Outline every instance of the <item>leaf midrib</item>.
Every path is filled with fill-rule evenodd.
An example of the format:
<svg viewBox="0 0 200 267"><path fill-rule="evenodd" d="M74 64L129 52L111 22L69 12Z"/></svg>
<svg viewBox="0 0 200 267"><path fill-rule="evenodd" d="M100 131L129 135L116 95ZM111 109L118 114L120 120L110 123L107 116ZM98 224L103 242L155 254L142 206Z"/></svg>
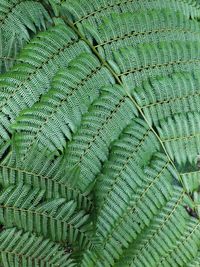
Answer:
<svg viewBox="0 0 200 267"><path fill-rule="evenodd" d="M127 88L124 85L120 77L116 73L112 67L98 52L95 47L91 44L89 40L87 40L83 34L76 28L74 24L65 17L62 16L62 18L68 26L74 30L74 31L79 37L82 40L90 47L92 51L102 63L111 73L115 79L116 83L121 85L124 88L127 95L131 100L139 112L139 113L143 118L147 124L148 126L156 137L161 145L161 146L169 161L173 167L177 175L179 181L182 185L183 190L185 190L184 187L180 174L174 162L168 153L166 148L163 142L149 121L146 117L140 106L137 103L135 99L129 92Z"/></svg>

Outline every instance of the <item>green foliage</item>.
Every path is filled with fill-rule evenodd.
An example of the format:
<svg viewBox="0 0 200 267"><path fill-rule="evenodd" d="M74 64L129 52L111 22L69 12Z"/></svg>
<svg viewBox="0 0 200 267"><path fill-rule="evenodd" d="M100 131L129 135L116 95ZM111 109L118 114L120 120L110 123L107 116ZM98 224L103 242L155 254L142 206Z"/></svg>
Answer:
<svg viewBox="0 0 200 267"><path fill-rule="evenodd" d="M11 153L1 161L0 166L0 183L5 187L11 185L21 183L34 186L39 188L44 191L45 196L47 199L60 198L64 198L69 201L75 199L77 203L78 207L82 207L87 210L91 209L92 205L89 188L83 192L76 187L75 186L78 181L78 176L73 175L72 179L66 171L66 162L62 156L55 158L52 156L47 157L45 149L42 153L38 154L36 149L33 149L26 159L22 161L18 156L14 148L13 148Z"/></svg>
<svg viewBox="0 0 200 267"><path fill-rule="evenodd" d="M99 25L103 17L108 17L110 14L115 13L133 12L137 12L141 10L152 9L156 9L159 13L161 9L169 9L173 11L179 11L185 15L186 17L199 18L200 15L199 6L194 0L189 1L181 0L158 0L160 1L152 0L143 0L139 1L129 0L125 0L121 1L117 0L111 0L90 1L84 0L80 2L79 0L64 0L62 6L68 11L71 18L76 25L82 30L82 26L88 23L95 25L93 26Z"/></svg>
<svg viewBox="0 0 200 267"><path fill-rule="evenodd" d="M132 242L131 246L125 250L124 257L117 262L116 266L125 266L129 264L131 266L141 266L146 263L150 261L152 266L156 265L156 260L160 258L160 256L166 253L176 244L177 240L181 238L182 233L185 231L187 214L185 210L179 205L184 202L184 192L178 188L174 188L173 196L172 197L161 210L158 216L154 219L152 221L149 227L143 231L138 237L135 242Z"/></svg>
<svg viewBox="0 0 200 267"><path fill-rule="evenodd" d="M111 62L113 67L120 77L123 83L129 90L133 90L134 87L138 87L142 85L142 82L147 80L150 78L154 78L157 76L165 76L172 73L177 72L181 72L195 70L199 67L200 59L200 50L199 46L200 42L194 42L176 41L170 42L166 41L166 42L151 43L147 43L139 44L136 48L132 47L127 47L123 48L118 51L113 53L115 59Z"/></svg>
<svg viewBox="0 0 200 267"><path fill-rule="evenodd" d="M12 66L15 61L15 58L18 53L24 45L30 38L32 34L40 30L45 30L47 24L51 22L51 19L47 12L41 3L34 1L10 0L2 0L0 4L0 66L0 72L6 71ZM21 59L16 59L18 61Z"/></svg>
<svg viewBox="0 0 200 267"><path fill-rule="evenodd" d="M70 62L67 69L60 70L54 77L52 82L51 89L41 98L40 102L33 105L31 109L22 112L20 116L17 118L16 125L13 125L13 129L17 130L17 134L15 136L15 142L20 151L24 154L26 154L32 149L33 145L37 143L38 147L46 147L51 151L62 150L66 145L66 139L71 140L72 138L72 134L75 133L81 121L82 115L86 113L90 104L99 96L99 92L101 87L114 82L112 77L106 68L102 66L96 58L90 54L85 53L78 56L75 60Z"/></svg>
<svg viewBox="0 0 200 267"><path fill-rule="evenodd" d="M200 138L200 71L200 6L196 0L122 0L44 0L40 1L14 0L3 0L0 4L0 63L0 156L0 266L5 267L75 266L86 267L200 267L200 172L199 168Z"/></svg>
<svg viewBox="0 0 200 267"><path fill-rule="evenodd" d="M97 44L95 46L100 54L108 60L112 59L113 55L113 52L127 46L137 47L138 44L147 42L156 43L159 41L169 41L180 40L180 41L191 40L192 41L199 40L199 23L190 20L185 18L181 13L176 14L174 11L170 11L161 9L159 13L155 10L140 11L136 15L132 16L132 13L128 12L127 13L119 14L113 13L112 16L106 17L97 29L94 28L92 24L90 24L86 27L88 31Z"/></svg>
<svg viewBox="0 0 200 267"><path fill-rule="evenodd" d="M107 159L109 146L119 135L123 129L137 113L137 112L132 102L124 91L122 87L116 86L108 87L103 88L100 96L91 106L88 112L83 117L82 124L69 145L68 145L66 154L67 162L67 166L69 169L74 168L80 168L80 182L84 187L94 180L95 175L101 170L101 162L103 162ZM117 128L114 127L118 124Z"/></svg>
<svg viewBox="0 0 200 267"><path fill-rule="evenodd" d="M14 226L25 231L35 232L56 241L68 242L72 244L78 240L78 245L83 247L89 245L89 239L86 232L87 229L86 224L89 216L82 210L78 211L76 202L72 200L68 202L63 198L58 198L45 201L43 197L45 193L37 188L32 189L28 186L19 184L18 186L11 186L7 188L1 193L0 200L0 222L7 227L12 227Z"/></svg>
<svg viewBox="0 0 200 267"><path fill-rule="evenodd" d="M187 160L192 163L196 163L197 159L197 155L200 153L199 149L198 144L200 140L200 118L199 113L188 113L187 116L181 115L183 114L174 116L174 119L168 118L167 122L161 122L161 128L159 131L161 138L165 145L169 154L173 159L175 158L178 164L183 164L187 162Z"/></svg>
<svg viewBox="0 0 200 267"><path fill-rule="evenodd" d="M12 266L25 266L29 267L38 266L44 266L51 267L56 266L67 267L71 267L76 266L71 258L70 260L70 255L65 252L63 248L47 239L42 239L42 238L28 232L24 233L13 228L5 230L0 233L0 243L1 257L3 265L7 267Z"/></svg>

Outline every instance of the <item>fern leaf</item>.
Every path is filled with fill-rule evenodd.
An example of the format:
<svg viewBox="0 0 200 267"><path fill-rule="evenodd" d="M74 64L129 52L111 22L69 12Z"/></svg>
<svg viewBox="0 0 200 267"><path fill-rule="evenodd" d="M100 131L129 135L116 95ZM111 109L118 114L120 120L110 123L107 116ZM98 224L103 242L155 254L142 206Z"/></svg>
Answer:
<svg viewBox="0 0 200 267"><path fill-rule="evenodd" d="M166 148L171 158L181 165L185 164L188 161L193 164L197 162L198 156L200 152L200 146L199 148L200 138L200 116L197 112L195 113L189 113L185 114L175 115L174 118L170 118L166 121L161 122L160 125L161 125L158 129L160 137Z"/></svg>
<svg viewBox="0 0 200 267"><path fill-rule="evenodd" d="M38 98L49 89L50 81L57 70L69 63L70 60L76 57L76 55L86 50L87 48L86 44L79 40L75 33L65 25L58 25L45 32L41 33L35 38L24 48L19 57L19 59L25 63L16 64L14 68L9 72L0 77L0 121L0 125L3 129L3 133L1 133L1 137L4 141L6 132L10 130L10 123L14 121L14 120L21 110L31 106L40 99Z"/></svg>
<svg viewBox="0 0 200 267"><path fill-rule="evenodd" d="M0 77L0 182L4 188L0 194L0 223L3 228L17 227L8 232L0 230L0 263L6 267L17 266L61 266L104 267L159 267L180 267L198 264L200 244L200 206L198 158L199 150L199 104L200 28L200 7L196 0L125 0L121 1L117 0L45 0L39 1L3 0L0 4L0 18L3 22L0 33L0 56L3 60L3 69L9 69L15 60L15 65ZM14 21L13 29L6 31L6 27L10 28ZM38 30L43 32L34 37ZM64 249L71 252L64 255ZM3 42L9 43L6 48ZM54 26L49 27L52 21ZM20 55L16 56L21 49Z"/></svg>
<svg viewBox="0 0 200 267"><path fill-rule="evenodd" d="M123 249L128 247L131 242L138 237L143 228L149 225L152 218L159 213L160 210L172 196L173 192L171 181L174 174L172 174L171 167L167 159L161 154L156 153L156 157L151 161L150 166L146 166L143 172L143 178L142 185L137 188L135 193L133 192L130 196L123 199L119 198L122 192L116 196L112 195L110 196L104 209L101 210L97 218L97 231L96 235L101 239L102 244L101 246L102 252L97 254L96 262L100 262L98 266L102 266L103 262L108 262L108 266L113 265L115 260L119 258L123 253ZM118 204L115 203L117 199Z"/></svg>
<svg viewBox="0 0 200 267"><path fill-rule="evenodd" d="M91 210L93 205L91 200L90 191L81 192L77 187L76 184L78 181L78 177L73 176L73 186L69 179L69 175L66 171L66 164L62 157L55 158L52 156L47 157L45 150L39 154L37 149L33 149L26 159L23 161L19 158L13 146L12 152L0 162L0 183L5 187L13 184L17 184L21 183L30 185L34 187L37 187L45 191L45 198L49 199L58 198L64 198L68 201L73 200L73 199L77 201L78 208L82 208L86 210Z"/></svg>
<svg viewBox="0 0 200 267"><path fill-rule="evenodd" d="M189 220L189 216L186 211L183 207L184 203L184 199L186 196L183 190L175 186L173 196L165 206L160 210L158 215L153 219L151 223L138 237L124 252L123 256L120 260L116 262L115 267L124 266L156 266L160 259L166 252L171 250L176 242L183 234L186 229L187 221Z"/></svg>
<svg viewBox="0 0 200 267"><path fill-rule="evenodd" d="M3 230L0 234L0 257L4 267L9 267L7 266L18 267L16 266L32 267L36 266L40 267L44 266L49 267L54 267L58 266L63 267L72 267L76 266L74 262L70 257L70 254L66 253L63 248L62 248L57 244L47 239L44 239L40 236L26 232L18 231L14 228Z"/></svg>
<svg viewBox="0 0 200 267"><path fill-rule="evenodd" d="M80 128L74 136L72 140L67 147L66 155L64 156L68 159L67 163L67 167L69 170L79 166L80 170L80 187L84 188L93 181L95 176L101 170L101 163L107 159L109 146L119 135L123 129L137 113L133 104L121 86L114 86L112 87L107 87L102 89L100 97L93 104L83 118Z"/></svg>
<svg viewBox="0 0 200 267"><path fill-rule="evenodd" d="M183 182L184 188L185 188L187 193L190 193L196 190L198 190L198 189L200 185L200 171L198 170L194 170L196 171L186 172L181 173L181 178Z"/></svg>
<svg viewBox="0 0 200 267"><path fill-rule="evenodd" d="M14 226L25 231L34 232L50 238L54 241L68 242L71 244L76 244L81 247L86 247L90 245L89 234L87 234L87 230L88 216L85 211L82 210L78 211L76 202L72 200L68 202L62 198L54 199L46 201L43 198L45 192L36 188L32 189L28 186L23 186L20 184L17 186L10 186L1 193L0 198L0 222L7 227L12 227Z"/></svg>
<svg viewBox="0 0 200 267"><path fill-rule="evenodd" d="M154 9L160 10L164 8L169 9L173 11L179 11L189 18L196 18L200 17L200 8L196 1L172 0L161 0L157 1L153 0L149 1L150 0L142 0L138 1L130 0L122 0L124 1L115 0L109 1L111 0L84 0L80 2L79 0L68 0L63 3L62 8L65 8L67 12L71 15L71 19L74 23L78 27L81 32L83 24L89 23L95 27L101 22L102 17L106 17L110 16L110 14L115 12L118 13L130 11L136 13L141 10ZM63 14L65 11L63 9Z"/></svg>
<svg viewBox="0 0 200 267"><path fill-rule="evenodd" d="M91 36L93 41L92 45L97 48L100 55L104 57L108 61L113 58L113 52L118 50L121 48L129 46L135 47L139 44L144 43L156 43L160 41L196 41L200 40L200 35L199 33L200 27L198 22L187 19L184 15L166 9L162 10L145 10L135 13L131 13L113 14L103 20L103 23L96 29L91 25L85 26L85 28Z"/></svg>
<svg viewBox="0 0 200 267"><path fill-rule="evenodd" d="M64 150L67 140L71 140L72 136L76 131L81 121L82 115L87 112L88 108L93 101L98 97L101 87L114 82L112 76L105 67L101 66L100 62L91 54L84 53L79 56L69 64L68 68L61 70L54 76L51 88L41 99L39 103L37 103L27 110L24 110L17 119L12 128L18 132L15 135L15 143L17 147L22 155L27 155L33 146L37 145L39 149L46 147L50 151Z"/></svg>
<svg viewBox="0 0 200 267"><path fill-rule="evenodd" d="M187 226L187 231L182 235L180 239L177 240L176 244L170 252L166 253L166 255L162 258L157 266L161 267L174 266L188 266L188 265L193 258L197 255L200 242L199 243L200 237L200 233L199 229L200 225L199 221L193 218L191 218Z"/></svg>
<svg viewBox="0 0 200 267"><path fill-rule="evenodd" d="M119 138L111 147L111 152L108 159L105 163L102 169L101 173L97 178L95 190L95 193L99 210L104 214L104 207L106 210L106 205L110 205L109 202L116 198L115 197L120 196L120 200L126 202L132 196L134 191L136 191L138 186L141 186L143 177L142 168L147 165L151 158L154 153L159 150L159 144L155 137L149 128L143 120L139 119L134 119L124 130Z"/></svg>
<svg viewBox="0 0 200 267"><path fill-rule="evenodd" d="M0 73L3 73L7 71L12 67L15 62L19 62L21 61L16 58L19 52L19 49L24 46L26 42L23 40L16 41L14 33L9 39L9 45L5 37L1 28L0 29L0 69ZM5 44L6 42L6 46Z"/></svg>
<svg viewBox="0 0 200 267"><path fill-rule="evenodd" d="M199 267L200 265L200 253L199 250L196 256L192 261L188 263L188 267Z"/></svg>
<svg viewBox="0 0 200 267"><path fill-rule="evenodd" d="M130 91L132 88L141 86L143 81L153 78L157 76L165 76L174 72L181 72L195 70L199 67L200 57L200 49L199 42L183 42L176 41L172 42L165 42L141 44L136 47L127 47L120 50L114 53L114 59L111 63L116 72L117 72L123 83Z"/></svg>
<svg viewBox="0 0 200 267"><path fill-rule="evenodd" d="M1 57L14 56L17 54L24 45L30 38L29 32L36 33L37 30L45 30L46 24L51 23L51 19L47 12L41 3L34 1L10 0L2 0L0 4L0 18L1 38L1 45L3 49ZM9 66L6 61L1 58L0 72L3 72L9 68L15 61L15 59L9 61ZM9 52L13 50L14 53Z"/></svg>
<svg viewBox="0 0 200 267"><path fill-rule="evenodd" d="M200 98L200 84L199 71L191 71L193 72L174 73L165 77L157 77L144 82L141 87L135 88L131 91L138 104L143 111L150 124L160 125L159 124L160 121L165 120L169 117L173 118L177 114L184 114L188 112L199 112L200 110L199 104Z"/></svg>

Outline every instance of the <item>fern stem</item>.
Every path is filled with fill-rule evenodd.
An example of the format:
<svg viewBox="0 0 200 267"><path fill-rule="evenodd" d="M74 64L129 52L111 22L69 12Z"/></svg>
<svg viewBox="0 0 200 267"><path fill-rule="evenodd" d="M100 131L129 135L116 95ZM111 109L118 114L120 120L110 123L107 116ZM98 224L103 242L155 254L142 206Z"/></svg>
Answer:
<svg viewBox="0 0 200 267"><path fill-rule="evenodd" d="M116 74L112 68L100 55L96 49L85 37L74 25L73 23L69 21L66 17L60 16L65 22L67 24L71 27L80 38L81 39L88 45L94 54L95 54L102 64L103 65L109 70L115 79L117 84L121 84L121 80L120 79Z"/></svg>
<svg viewBox="0 0 200 267"><path fill-rule="evenodd" d="M166 148L164 144L158 134L148 120L143 112L141 108L137 103L136 101L129 92L127 88L124 87L120 77L119 77L113 69L111 65L99 54L97 50L85 37L78 29L74 24L65 17L63 16L58 16L63 19L68 26L73 29L78 36L90 47L91 51L95 54L102 64L103 65L110 71L114 78L117 84L119 84L123 86L128 96L134 104L142 117L145 121L150 129L156 137L158 140L161 146L169 161L173 167L178 177L178 181L181 183L184 193L186 193L182 179L182 177L177 168L175 164L168 153ZM190 195L187 196L191 199L192 203L193 201Z"/></svg>

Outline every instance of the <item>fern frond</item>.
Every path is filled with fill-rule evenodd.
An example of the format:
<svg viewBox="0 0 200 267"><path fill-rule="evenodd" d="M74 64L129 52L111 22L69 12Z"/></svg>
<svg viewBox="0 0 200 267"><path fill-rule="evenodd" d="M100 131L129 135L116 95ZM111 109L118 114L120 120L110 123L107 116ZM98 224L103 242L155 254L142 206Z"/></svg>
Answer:
<svg viewBox="0 0 200 267"><path fill-rule="evenodd" d="M200 267L200 252L199 250L196 256L192 261L188 263L188 267Z"/></svg>
<svg viewBox="0 0 200 267"><path fill-rule="evenodd" d="M0 46L2 47L1 56L15 56L30 38L30 31L34 33L38 30L44 30L47 24L51 23L51 19L48 13L45 9L42 4L37 1L8 0L2 0L0 4L0 19L1 37ZM1 64L0 65L0 72L3 72L9 68L14 62L14 60L10 61L8 65L5 60L0 59Z"/></svg>
<svg viewBox="0 0 200 267"><path fill-rule="evenodd" d="M185 114L175 115L174 118L169 118L165 121L160 122L160 126L158 129L159 135L167 150L171 158L181 165L185 164L188 161L194 164L197 162L198 156L200 152L200 116L199 111L195 113L189 113Z"/></svg>
<svg viewBox="0 0 200 267"><path fill-rule="evenodd" d="M200 170L197 170L189 172L184 172L180 175L183 182L184 187L188 193L190 193L194 191L199 189L200 183Z"/></svg>
<svg viewBox="0 0 200 267"><path fill-rule="evenodd" d="M100 23L102 18L110 16L110 14L115 12L117 13L132 12L136 13L141 10L154 9L160 10L164 8L169 9L173 11L179 11L189 18L200 18L200 8L196 1L174 0L161 0L157 1L153 0L149 1L150 0L142 0L138 1L132 0L122 0L124 1L116 0L82 0L81 2L78 0L69 0L64 2L62 5L62 9L65 8L71 17L71 19L74 23L79 29L81 32L83 24L89 23L95 27ZM63 14L65 11L63 9Z"/></svg>
<svg viewBox="0 0 200 267"><path fill-rule="evenodd" d="M24 48L19 57L24 63L16 64L14 68L9 72L0 77L0 126L2 127L1 138L5 139L6 132L10 130L10 123L13 122L16 117L22 109L32 106L47 89L49 89L50 81L55 73L59 68L68 64L70 60L76 57L76 55L86 50L87 48L86 44L79 40L75 33L65 25L58 25L45 32L41 33L35 38Z"/></svg>
<svg viewBox="0 0 200 267"><path fill-rule="evenodd" d="M0 32L1 43L8 42L7 47L0 44L0 59L6 60L4 68L9 69L15 59L15 65L6 73L0 76L0 179L3 189L0 193L0 264L4 267L39 266L126 267L183 267L198 264L200 244L200 205L198 160L200 136L199 94L200 40L200 6L196 0L65 0L10 0L3 0L0 4L0 18L3 22ZM96 201L94 209L92 200ZM43 31L34 37L39 31Z"/></svg>
<svg viewBox="0 0 200 267"><path fill-rule="evenodd" d="M200 71L192 71L190 72L174 73L165 77L158 77L150 79L144 82L141 86L137 88L133 88L131 91L137 103L143 111L149 123L159 125L159 121L165 120L169 117L173 118L177 114L184 114L188 112L200 112L199 100L200 101Z"/></svg>
<svg viewBox="0 0 200 267"><path fill-rule="evenodd" d="M51 88L41 99L41 100L29 109L23 111L17 119L15 124L11 126L17 132L14 137L16 145L22 155L27 155L33 146L37 145L39 149L45 148L53 152L59 150L63 151L66 145L67 140L71 140L73 135L76 131L81 121L82 115L87 112L89 105L99 96L100 88L114 82L113 78L106 68L100 64L100 62L91 54L85 52L70 62L68 68L61 70L54 76Z"/></svg>
<svg viewBox="0 0 200 267"><path fill-rule="evenodd" d="M198 252L198 248L200 244L200 223L197 219L191 218L187 226L186 230L183 234L180 239L177 239L176 245L160 260L159 264L157 264L158 267L179 266L188 266L188 265L197 254Z"/></svg>
<svg viewBox="0 0 200 267"><path fill-rule="evenodd" d="M174 40L183 41L196 41L200 40L200 33L199 35L200 26L198 22L187 19L184 15L166 9L162 10L144 10L134 13L111 14L109 17L104 19L102 24L96 29L91 25L85 26L85 28L90 34L92 38L94 47L96 47L100 55L109 60L113 58L113 52L118 50L121 48L129 46L135 47L139 44L144 43L156 43L160 41L176 41Z"/></svg>
<svg viewBox="0 0 200 267"><path fill-rule="evenodd" d="M31 189L31 186L23 186L20 184L17 186L10 186L3 191L0 196L0 222L7 227L12 227L14 226L25 231L34 232L50 238L54 241L68 242L71 244L76 244L83 248L91 245L89 238L88 229L88 214L82 210L77 210L77 203L72 200L68 202L63 198L59 198L46 201L43 197L45 193L37 188Z"/></svg>
<svg viewBox="0 0 200 267"><path fill-rule="evenodd" d="M72 267L76 266L75 262L70 258L70 254L65 252L64 249L57 244L47 239L44 239L40 236L35 235L28 232L17 231L16 229L12 228L4 230L0 233L0 258L3 266L18 267L16 266L33 267L37 266L40 267L46 266L47 267L54 267L58 266L63 267Z"/></svg>
<svg viewBox="0 0 200 267"><path fill-rule="evenodd" d="M101 90L100 96L89 109L88 113L85 114L79 129L67 147L66 155L67 161L67 167L69 170L75 168L80 168L80 186L84 188L93 181L95 176L101 170L101 163L107 159L109 146L116 139L117 139L122 130L128 125L130 121L137 113L136 109L123 88L117 85L112 87L106 87Z"/></svg>
<svg viewBox="0 0 200 267"><path fill-rule="evenodd" d="M184 191L180 187L175 187L174 192L172 197L166 205L160 210L158 215L152 220L150 224L138 237L124 252L122 258L116 262L115 267L126 266L156 266L160 259L166 252L171 250L176 242L177 238L178 240L184 232L186 228L187 223L189 216L186 211L183 207L185 201L184 200L186 196Z"/></svg>
<svg viewBox="0 0 200 267"><path fill-rule="evenodd" d="M113 67L118 74L122 81L124 85L129 89L136 87L141 85L144 80L158 76L165 76L174 72L178 72L189 71L195 70L199 68L200 60L200 42L184 42L174 41L172 42L164 42L141 44L136 47L127 47L120 50L114 53L114 61L110 61Z"/></svg>
<svg viewBox="0 0 200 267"><path fill-rule="evenodd" d="M134 119L124 130L117 141L111 146L111 151L108 159L105 163L102 169L101 173L97 178L95 190L95 194L97 201L98 209L104 213L104 208L106 209L107 205L113 205L110 203L116 198L114 197L119 197L121 201L127 202L128 200L142 183L143 175L142 168L148 164L152 156L155 152L159 150L159 144L155 137L147 125L143 120L139 119ZM120 207L123 207L122 203L121 203Z"/></svg>
<svg viewBox="0 0 200 267"><path fill-rule="evenodd" d="M40 31L41 30L46 28L46 21L52 21L48 13L45 9L42 4L36 1L14 0L2 0L0 4L0 22L1 28L8 38L14 33L17 38L28 40L29 36L28 30L32 30L30 31L35 32L37 27ZM24 14L22 17L22 13Z"/></svg>
<svg viewBox="0 0 200 267"><path fill-rule="evenodd" d="M19 51L25 44L26 43L25 40L18 41L16 40L14 35L9 38L9 44L5 37L3 32L0 27L0 67L0 72L1 74L9 70L16 62L20 62L21 61L17 59L17 54L18 56Z"/></svg>
<svg viewBox="0 0 200 267"><path fill-rule="evenodd" d="M5 187L13 184L17 184L21 183L30 185L34 187L37 187L45 191L44 192L45 198L49 199L58 198L64 198L68 201L72 200L76 200L78 208L82 208L86 210L91 210L93 205L91 199L89 190L82 192L77 188L76 184L78 181L78 177L73 176L73 185L71 182L69 174L66 171L66 163L63 159L63 157L59 157L55 158L52 156L47 156L45 150L39 154L37 148L32 150L26 158L26 159L22 161L16 152L14 148L12 148L12 152L0 162L0 183Z"/></svg>
<svg viewBox="0 0 200 267"><path fill-rule="evenodd" d="M143 171L142 183L130 196L123 199L120 198L121 192L116 195L112 195L108 196L107 206L99 212L97 219L97 231L96 235L101 239L101 253L95 252L92 257L96 258L95 262L100 263L96 266L103 266L103 262L107 262L107 266L113 266L115 260L119 258L123 253L123 249L128 247L131 242L136 239L142 230L143 229L150 224L150 220L159 213L159 211L173 195L173 188L171 184L172 177L174 176L172 169L166 157L162 154L156 153L155 158L151 161L149 166L146 166Z"/></svg>

